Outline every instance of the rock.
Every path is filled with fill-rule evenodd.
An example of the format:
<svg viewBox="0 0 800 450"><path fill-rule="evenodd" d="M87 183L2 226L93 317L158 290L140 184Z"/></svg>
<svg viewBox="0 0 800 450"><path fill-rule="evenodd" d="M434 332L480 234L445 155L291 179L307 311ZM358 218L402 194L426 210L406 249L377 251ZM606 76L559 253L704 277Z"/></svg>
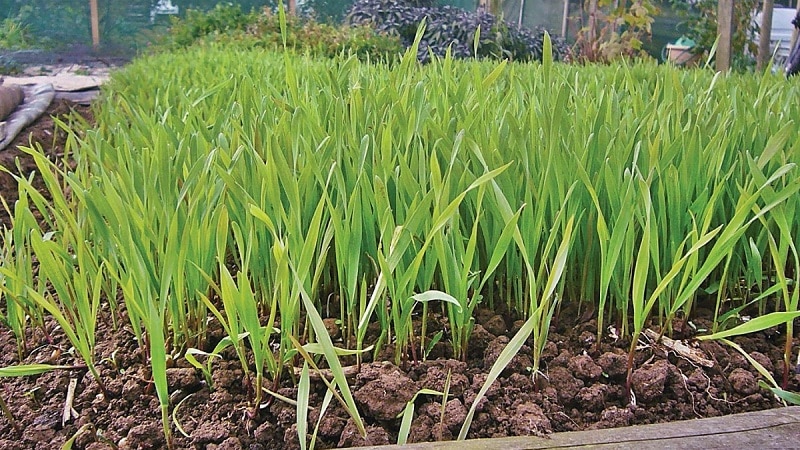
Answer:
<svg viewBox="0 0 800 450"><path fill-rule="evenodd" d="M756 379L750 371L740 368L735 368L728 377L728 380L735 391L740 394L747 395L753 394L758 391L758 384Z"/></svg>
<svg viewBox="0 0 800 450"><path fill-rule="evenodd" d="M655 363L646 365L634 371L631 378L631 387L635 394L637 402L649 402L657 399L663 395L665 386L670 370L670 365L668 361L660 360Z"/></svg>
<svg viewBox="0 0 800 450"><path fill-rule="evenodd" d="M602 367L596 364L590 356L586 355L580 355L571 358L568 364L568 369L572 371L576 377L586 381L593 381L599 379L603 371Z"/></svg>
<svg viewBox="0 0 800 450"><path fill-rule="evenodd" d="M549 420L540 406L534 403L526 402L516 407L515 413L510 418L509 422L511 435L518 436L541 435L552 432L552 427Z"/></svg>
<svg viewBox="0 0 800 450"><path fill-rule="evenodd" d="M365 365L358 377L359 381L363 378L370 379L362 387L355 390L354 397L359 406L363 408L366 414L379 420L394 420L400 414L417 391L416 383L391 363Z"/></svg>

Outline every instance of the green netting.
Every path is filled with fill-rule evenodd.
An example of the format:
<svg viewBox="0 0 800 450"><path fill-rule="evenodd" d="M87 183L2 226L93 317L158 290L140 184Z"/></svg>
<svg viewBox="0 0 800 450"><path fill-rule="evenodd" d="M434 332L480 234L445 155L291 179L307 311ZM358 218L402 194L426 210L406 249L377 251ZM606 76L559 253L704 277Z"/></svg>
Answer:
<svg viewBox="0 0 800 450"><path fill-rule="evenodd" d="M38 44L55 46L80 44L91 45L91 37L88 0L0 0L0 19L11 18L26 25ZM156 31L169 25L169 16L165 14L153 14L158 0L98 0L102 46L135 49L146 47ZM526 0L521 25L530 28L540 26L557 35L561 34L563 14L563 0ZM658 54L665 43L678 37L681 33L676 30L677 20L675 13L665 1L658 1L661 11L653 25L654 35L652 41L645 43L646 48L653 54ZM297 0L298 4L313 9L319 21L339 21L355 0ZM182 16L188 8L207 10L221 2L239 4L245 12L275 4L276 0L171 0L171 4L178 7ZM571 0L567 31L571 39L582 25L580 9L581 1ZM520 0L504 0L502 9L505 20L515 24L519 22ZM439 0L437 4L454 6L469 10L475 10L479 0Z"/></svg>

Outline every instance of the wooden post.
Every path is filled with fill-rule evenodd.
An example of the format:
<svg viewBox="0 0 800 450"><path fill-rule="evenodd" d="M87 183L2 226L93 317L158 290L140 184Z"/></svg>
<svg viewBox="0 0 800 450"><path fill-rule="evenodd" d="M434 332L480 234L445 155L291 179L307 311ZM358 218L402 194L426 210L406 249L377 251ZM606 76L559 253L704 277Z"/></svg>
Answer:
<svg viewBox="0 0 800 450"><path fill-rule="evenodd" d="M588 32L587 43L583 45L588 45L585 52L585 56L587 56L590 61L594 61L594 52L597 36L597 26L598 4L598 0L589 0L588 23Z"/></svg>
<svg viewBox="0 0 800 450"><path fill-rule="evenodd" d="M774 0L764 0L763 5L761 19L761 24L759 32L759 48L757 56L757 70L759 71L763 70L770 60L771 54L770 47L771 33L774 5Z"/></svg>
<svg viewBox="0 0 800 450"><path fill-rule="evenodd" d="M97 49L100 44L99 27L99 23L98 4L97 0L90 0L91 31L92 37L92 43L94 48Z"/></svg>
<svg viewBox="0 0 800 450"><path fill-rule="evenodd" d="M731 62L733 25L734 21L734 0L719 0L718 7L718 42L716 54L716 69L722 72L726 72L730 70Z"/></svg>
<svg viewBox="0 0 800 450"><path fill-rule="evenodd" d="M289 14L293 15L297 15L296 14L297 5L296 0L288 0L288 10Z"/></svg>
<svg viewBox="0 0 800 450"><path fill-rule="evenodd" d="M569 2L569 0L564 0L564 6L562 22L561 33L562 37L566 39L567 35L568 27Z"/></svg>

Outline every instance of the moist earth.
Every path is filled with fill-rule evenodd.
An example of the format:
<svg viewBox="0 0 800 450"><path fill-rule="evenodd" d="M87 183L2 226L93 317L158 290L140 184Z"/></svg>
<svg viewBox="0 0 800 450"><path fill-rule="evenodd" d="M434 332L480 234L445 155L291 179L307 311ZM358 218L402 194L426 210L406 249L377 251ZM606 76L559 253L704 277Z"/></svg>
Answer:
<svg viewBox="0 0 800 450"><path fill-rule="evenodd" d="M631 342L608 331L597 342L597 323L591 314L581 314L567 306L554 319L542 357L541 372L534 377L530 340L478 403L468 438L541 435L553 432L605 428L691 419L778 407L782 404L758 384L760 376L736 350L718 343L692 341L692 328L687 326L672 335L699 349L715 364L707 368L642 337L635 356L630 395L626 388L627 350ZM127 326L114 323L105 313L99 319L96 356L106 393L84 369L56 371L30 377L0 378L1 391L16 421L16 427L0 416L0 449L56 449L73 437L74 449L156 449L165 447L159 407L144 354ZM478 308L477 320L465 361L452 359L452 347L441 341L423 362L409 357L396 366L390 352L373 363L370 357L350 379L352 393L367 428L363 438L343 407L334 400L319 418L326 387L319 379L312 382L308 420L309 434L317 427L316 448L388 444L397 442L403 412L412 399L415 409L408 442L455 439L494 362L522 322L502 309ZM252 386L235 355L228 351L213 362L210 382L181 356L169 362L168 377L171 396L171 430L176 448L241 449L300 449L295 406L269 395L256 415L249 414ZM92 108L57 101L40 120L24 131L10 147L0 153L0 165L26 177L37 171L30 157L16 146L40 142L46 155L56 162L63 158L66 134L55 125L54 117L67 122L79 116L92 123ZM81 365L62 330L50 321L43 328L32 329L27 336L28 348L20 362L12 331L0 324L0 367L34 363ZM784 329L773 329L734 340L779 380L783 377ZM0 171L0 195L12 209L18 193L13 177ZM296 399L297 389L288 370L275 391L282 397ZM710 311L697 308L692 324L699 329L710 327ZM211 322L205 351L210 352L221 338L219 327ZM789 390L800 391L800 377L792 366ZM332 317L326 321L333 339L341 339L341 333ZM64 414L69 384L74 383L74 401ZM446 323L434 317L428 325L433 334ZM445 403L440 395L420 393L423 389L449 393ZM8 227L12 222L2 207L0 221ZM795 338L792 349L796 355L799 341Z"/></svg>

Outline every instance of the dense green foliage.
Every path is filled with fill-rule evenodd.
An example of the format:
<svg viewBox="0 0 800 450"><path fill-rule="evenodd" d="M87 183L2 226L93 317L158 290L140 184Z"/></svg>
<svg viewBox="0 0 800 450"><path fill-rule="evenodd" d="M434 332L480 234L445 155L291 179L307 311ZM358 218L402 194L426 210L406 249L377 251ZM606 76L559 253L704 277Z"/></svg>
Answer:
<svg viewBox="0 0 800 450"><path fill-rule="evenodd" d="M454 58L484 57L520 61L541 60L542 54L544 30L529 31L500 20L493 15L482 11L474 12L448 6L434 6L432 1L408 0L358 0L353 3L345 18L349 23L374 26L377 30L399 37L407 48L413 44L418 29L424 22L425 30L418 47L417 57L421 61L429 61L430 55L443 56L449 51ZM563 60L568 54L568 48L562 41L555 41L554 58Z"/></svg>
<svg viewBox="0 0 800 450"><path fill-rule="evenodd" d="M667 331L676 316L691 319L697 300L716 302L714 328L722 337L781 325L790 344L800 296L793 280L800 271L796 242L799 235L800 143L794 139L800 87L778 76L729 76L646 64L579 67L554 63L545 38L542 64L437 59L419 65L415 47L395 64L363 64L354 57L326 59L211 45L141 59L115 74L96 110L97 127L81 138L74 134L65 150L76 165L61 165L32 150L52 203L28 179L19 178L20 200L13 208L14 228L3 232L0 247L0 323L14 331L23 354L30 327L41 326L43 316L53 316L93 375L96 321L101 306L131 331L150 358L154 383L168 433L167 357L184 357L207 374L213 357L229 346L256 387L281 377L298 355L322 354L334 375L334 382L357 426L362 426L333 345L377 353L391 343L397 363L429 352L428 311L441 311L448 323L438 336L451 344L455 357L465 357L477 305L504 305L526 321L490 372L485 388L524 342L531 346L536 373L554 311L565 303L586 303L598 312L598 333L611 323L634 345L650 318ZM214 348L204 347L208 321L218 321L227 336ZM321 321L324 312L341 323L342 339L334 344ZM759 317L732 330L728 319L750 307ZM380 335L369 339L366 329L377 322ZM255 415L262 395L259 388L251 406ZM421 311L422 333L411 322ZM792 348L788 347L784 366L787 377Z"/></svg>
<svg viewBox="0 0 800 450"><path fill-rule="evenodd" d="M168 49L181 48L198 43L221 42L238 45L242 47L283 48L283 37L278 14L274 14L267 8L260 11L243 12L240 6L231 4L219 4L210 11L188 10L185 18L173 18L169 31L160 44ZM395 59L402 50L397 38L382 34L369 27L363 26L350 27L319 23L312 19L287 16L286 39L287 47L301 53L308 52L313 54L332 57L342 53L355 55L362 59Z"/></svg>
<svg viewBox="0 0 800 450"><path fill-rule="evenodd" d="M23 25L17 20L11 18L7 18L0 22L0 49L11 50L17 50L29 48L33 42L27 27Z"/></svg>

